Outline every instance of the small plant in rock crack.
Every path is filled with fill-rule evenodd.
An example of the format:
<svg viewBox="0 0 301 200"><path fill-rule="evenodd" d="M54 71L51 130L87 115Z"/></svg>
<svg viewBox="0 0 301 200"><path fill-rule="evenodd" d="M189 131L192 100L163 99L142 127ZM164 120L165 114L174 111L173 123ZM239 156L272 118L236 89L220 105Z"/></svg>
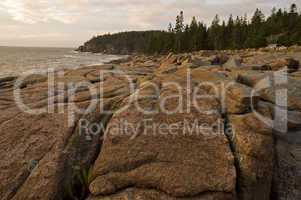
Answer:
<svg viewBox="0 0 301 200"><path fill-rule="evenodd" d="M83 200L87 198L89 194L89 186L92 180L92 167L82 169L78 167L77 166L74 170L74 172L70 181L65 185L64 192L64 200Z"/></svg>
<svg viewBox="0 0 301 200"><path fill-rule="evenodd" d="M83 191L88 192L89 192L89 186L92 180L92 167L85 169L80 172L78 176L78 180L79 180L82 186Z"/></svg>

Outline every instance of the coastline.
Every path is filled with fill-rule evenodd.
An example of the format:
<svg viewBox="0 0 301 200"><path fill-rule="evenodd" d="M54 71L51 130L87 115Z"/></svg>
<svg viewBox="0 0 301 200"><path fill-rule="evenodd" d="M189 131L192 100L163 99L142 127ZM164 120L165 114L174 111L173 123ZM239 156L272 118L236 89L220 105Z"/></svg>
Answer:
<svg viewBox="0 0 301 200"><path fill-rule="evenodd" d="M197 199L260 199L267 200L274 195L279 197L288 196L293 199L298 199L298 176L294 176L301 170L301 164L292 160L301 158L299 151L300 144L301 90L301 80L300 61L301 55L300 46L289 49L271 49L231 51L202 51L190 53L151 56L143 55L132 55L127 58L112 61L103 65L64 70L64 74L55 73L50 76L28 76L20 86L19 98L26 107L24 112L13 92L13 86L17 77L0 79L0 133L5 143L1 144L0 153L2 160L0 164L1 194L4 199L35 199L68 198L95 199L100 200L108 198L115 200L129 196L145 198L159 198L175 200L193 197ZM271 85L264 90L254 94L257 83L286 68L288 82L284 84L288 94L287 107L289 111L289 119L286 132L281 135L277 127L270 127L256 115L268 120L275 120L276 113L272 110L279 105L273 93L280 85ZM90 112L79 112L80 108ZM217 90L219 95L211 96ZM299 140L291 140L292 136Z"/></svg>
<svg viewBox="0 0 301 200"><path fill-rule="evenodd" d="M100 54L84 53L74 52L73 49L65 48L44 48L12 47L0 47L0 77L11 76L19 76L17 74L28 73L38 70L47 72L53 69L61 69L65 68L68 69L77 68L94 65L100 65L110 61L124 57L120 55L106 55Z"/></svg>

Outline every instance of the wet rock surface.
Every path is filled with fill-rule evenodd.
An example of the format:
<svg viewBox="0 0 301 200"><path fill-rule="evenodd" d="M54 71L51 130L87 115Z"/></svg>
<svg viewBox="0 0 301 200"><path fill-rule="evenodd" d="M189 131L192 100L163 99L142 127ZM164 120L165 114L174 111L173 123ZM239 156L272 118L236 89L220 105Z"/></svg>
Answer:
<svg viewBox="0 0 301 200"><path fill-rule="evenodd" d="M299 65L301 53L292 51L243 51L204 51L187 54L162 56L134 56L104 65L24 77L10 77L0 79L0 199L37 199L142 200L162 199L171 200L226 200L230 199L263 200L273 199L286 200L301 198L301 135L301 79ZM284 123L282 118L286 116L289 120Z"/></svg>

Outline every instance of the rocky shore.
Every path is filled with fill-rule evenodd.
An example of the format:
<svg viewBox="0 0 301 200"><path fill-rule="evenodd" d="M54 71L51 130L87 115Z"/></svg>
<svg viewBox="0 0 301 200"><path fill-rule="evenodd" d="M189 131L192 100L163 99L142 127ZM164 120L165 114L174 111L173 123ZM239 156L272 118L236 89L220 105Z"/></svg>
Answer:
<svg viewBox="0 0 301 200"><path fill-rule="evenodd" d="M293 47L288 49L269 49L233 51L203 51L178 55L170 54L166 56L135 56L103 65L71 70L60 71L50 74L31 75L23 78L17 77L8 77L0 80L0 181L0 200L39 199L140 200L236 200L296 200L301 198L301 72L299 68L301 59L301 47ZM170 129L162 131L156 128L163 124ZM135 125L135 127L121 126L126 124ZM86 110L90 112L79 112L79 108ZM287 114L288 121L281 120ZM180 104L182 109L177 109Z"/></svg>

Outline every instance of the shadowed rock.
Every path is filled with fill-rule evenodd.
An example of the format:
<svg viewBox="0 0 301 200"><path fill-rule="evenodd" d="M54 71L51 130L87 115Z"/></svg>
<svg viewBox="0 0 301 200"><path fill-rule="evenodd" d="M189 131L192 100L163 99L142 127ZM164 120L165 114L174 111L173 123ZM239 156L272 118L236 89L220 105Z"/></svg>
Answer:
<svg viewBox="0 0 301 200"><path fill-rule="evenodd" d="M238 198L248 200L257 199L268 200L270 197L272 187L273 165L274 156L273 147L274 142L273 141L272 128L267 127L252 114L247 114L245 115L231 115L229 118L229 122L232 128L232 135L231 136L233 148L235 153L236 161L238 168Z"/></svg>

